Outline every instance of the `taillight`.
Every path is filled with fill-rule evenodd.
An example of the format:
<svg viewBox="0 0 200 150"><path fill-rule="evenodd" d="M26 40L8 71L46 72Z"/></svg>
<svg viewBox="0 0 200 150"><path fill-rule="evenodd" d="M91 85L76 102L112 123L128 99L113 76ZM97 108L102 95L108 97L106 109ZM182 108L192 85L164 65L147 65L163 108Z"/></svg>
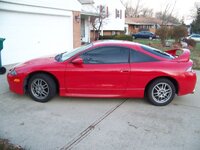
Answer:
<svg viewBox="0 0 200 150"><path fill-rule="evenodd" d="M193 70L191 65L186 71L187 72L192 72Z"/></svg>

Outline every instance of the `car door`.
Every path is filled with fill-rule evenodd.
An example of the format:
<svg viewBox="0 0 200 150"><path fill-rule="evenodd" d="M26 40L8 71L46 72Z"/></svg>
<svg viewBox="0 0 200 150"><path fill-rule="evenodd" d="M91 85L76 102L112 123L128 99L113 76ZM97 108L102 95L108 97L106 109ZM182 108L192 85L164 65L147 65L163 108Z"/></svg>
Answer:
<svg viewBox="0 0 200 150"><path fill-rule="evenodd" d="M94 48L84 53L77 57L83 58L83 63L78 65L77 64L69 63L67 67L66 74L66 84L67 90L66 92L72 95L79 96L99 96L99 95L108 97L109 96L113 97L122 95L125 91L128 81L130 73L130 66L128 62L129 56L129 50L128 48L113 46L102 47Z"/></svg>
<svg viewBox="0 0 200 150"><path fill-rule="evenodd" d="M131 69L130 78L127 86L126 95L128 95L132 97L143 97L144 95L144 90L146 85L152 77L152 70L153 70L155 65L158 60L148 55L133 49L131 50L130 51L130 65Z"/></svg>
<svg viewBox="0 0 200 150"><path fill-rule="evenodd" d="M145 33L146 32L142 31L140 33L140 38L145 38Z"/></svg>
<svg viewBox="0 0 200 150"><path fill-rule="evenodd" d="M148 32L144 32L144 38L149 38L150 37L150 33Z"/></svg>

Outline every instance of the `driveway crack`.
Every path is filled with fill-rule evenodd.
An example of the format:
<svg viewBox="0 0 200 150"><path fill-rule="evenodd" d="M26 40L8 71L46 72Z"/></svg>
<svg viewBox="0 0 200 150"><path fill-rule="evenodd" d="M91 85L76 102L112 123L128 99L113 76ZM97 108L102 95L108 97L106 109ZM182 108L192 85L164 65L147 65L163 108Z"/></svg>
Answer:
<svg viewBox="0 0 200 150"><path fill-rule="evenodd" d="M114 107L110 109L104 114L95 121L88 127L83 131L76 137L74 138L70 141L64 146L59 150L69 150L71 149L86 137L93 131L91 130L94 130L96 126L109 116L111 114L118 108L128 100L126 99L124 100Z"/></svg>

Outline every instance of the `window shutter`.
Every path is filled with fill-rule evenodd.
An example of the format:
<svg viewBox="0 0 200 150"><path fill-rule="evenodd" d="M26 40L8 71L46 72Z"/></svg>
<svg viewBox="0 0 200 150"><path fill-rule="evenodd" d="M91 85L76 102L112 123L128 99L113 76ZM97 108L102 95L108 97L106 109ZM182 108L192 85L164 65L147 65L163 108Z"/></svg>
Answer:
<svg viewBox="0 0 200 150"><path fill-rule="evenodd" d="M109 16L109 12L108 7L107 5L107 12L106 10L107 16L108 17Z"/></svg>
<svg viewBox="0 0 200 150"><path fill-rule="evenodd" d="M101 4L100 6L100 13L102 13L102 8L103 8Z"/></svg>
<svg viewBox="0 0 200 150"><path fill-rule="evenodd" d="M115 16L117 19L117 9L115 9Z"/></svg>
<svg viewBox="0 0 200 150"><path fill-rule="evenodd" d="M120 10L120 19L122 19L122 10Z"/></svg>

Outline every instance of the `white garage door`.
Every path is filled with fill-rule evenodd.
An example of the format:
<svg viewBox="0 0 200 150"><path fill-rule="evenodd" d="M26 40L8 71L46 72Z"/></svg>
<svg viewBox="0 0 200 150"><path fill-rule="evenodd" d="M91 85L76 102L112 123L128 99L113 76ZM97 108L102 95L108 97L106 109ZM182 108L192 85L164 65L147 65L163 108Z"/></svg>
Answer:
<svg viewBox="0 0 200 150"><path fill-rule="evenodd" d="M21 62L29 59L38 57L57 53L72 49L73 47L73 31L72 20L71 16L62 16L48 15L40 14L22 13L6 11L0 11L0 37L7 38L4 42L4 48L2 52L2 61L3 65L11 64Z"/></svg>

